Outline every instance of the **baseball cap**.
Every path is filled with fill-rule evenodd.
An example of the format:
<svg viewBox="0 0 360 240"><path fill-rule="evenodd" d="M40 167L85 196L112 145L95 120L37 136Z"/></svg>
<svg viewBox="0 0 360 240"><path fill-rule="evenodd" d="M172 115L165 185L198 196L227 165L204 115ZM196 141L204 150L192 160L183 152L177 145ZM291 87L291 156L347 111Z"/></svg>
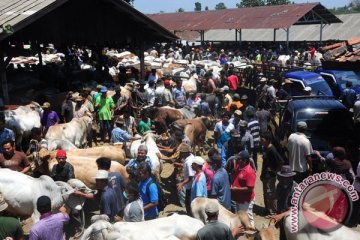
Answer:
<svg viewBox="0 0 360 240"><path fill-rule="evenodd" d="M223 86L221 89L224 91L229 91L229 87L227 86Z"/></svg>
<svg viewBox="0 0 360 240"><path fill-rule="evenodd" d="M304 92L305 91L309 92L312 91L312 88L308 86L304 88Z"/></svg>
<svg viewBox="0 0 360 240"><path fill-rule="evenodd" d="M249 159L250 157L249 153L247 152L249 151L244 150L242 151L240 151L239 155L238 153L238 158L241 159Z"/></svg>
<svg viewBox="0 0 360 240"><path fill-rule="evenodd" d="M67 155L65 150L60 150L62 149L58 150L56 154L56 158L66 158Z"/></svg>
<svg viewBox="0 0 360 240"><path fill-rule="evenodd" d="M267 80L267 78L263 77L260 79L260 82L266 82Z"/></svg>
<svg viewBox="0 0 360 240"><path fill-rule="evenodd" d="M242 111L240 110L235 110L234 114L240 116L242 115Z"/></svg>
<svg viewBox="0 0 360 240"><path fill-rule="evenodd" d="M167 79L164 81L165 86L166 85L170 85L171 83L171 81Z"/></svg>
<svg viewBox="0 0 360 240"><path fill-rule="evenodd" d="M193 160L193 164L194 163L201 166L205 163L205 161L202 157L198 156L195 156Z"/></svg>
<svg viewBox="0 0 360 240"><path fill-rule="evenodd" d="M242 120L239 121L239 126L242 127L247 127L248 125L248 123L246 121Z"/></svg>
<svg viewBox="0 0 360 240"><path fill-rule="evenodd" d="M219 204L213 201L210 201L210 202L206 204L205 209L205 213L210 214L215 214L219 212Z"/></svg>
<svg viewBox="0 0 360 240"><path fill-rule="evenodd" d="M108 91L106 86L102 86L100 91L102 92L100 93L106 93Z"/></svg>
<svg viewBox="0 0 360 240"><path fill-rule="evenodd" d="M297 129L307 129L307 125L306 122L302 121L298 121L300 122L297 122Z"/></svg>
<svg viewBox="0 0 360 240"><path fill-rule="evenodd" d="M108 171L104 170L97 170L96 174L95 179L108 179Z"/></svg>

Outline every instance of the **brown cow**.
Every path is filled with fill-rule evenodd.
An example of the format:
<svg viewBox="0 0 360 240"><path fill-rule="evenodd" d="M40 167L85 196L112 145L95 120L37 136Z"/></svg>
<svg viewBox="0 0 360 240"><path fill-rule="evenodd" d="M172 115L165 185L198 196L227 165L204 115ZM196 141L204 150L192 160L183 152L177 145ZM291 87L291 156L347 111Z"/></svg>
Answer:
<svg viewBox="0 0 360 240"><path fill-rule="evenodd" d="M146 111L149 117L154 120L154 122L158 134L161 134L167 131L169 125L177 120L181 119L185 119L181 112L177 109L169 107L151 107L146 109Z"/></svg>
<svg viewBox="0 0 360 240"><path fill-rule="evenodd" d="M74 168L75 173L75 177L80 180L91 189L95 189L95 177L97 169L96 159L99 157L91 156L78 156L75 154L71 154L69 151L67 154L67 160ZM39 155L40 161L34 163L35 166L33 170L39 172L43 174L49 175L53 167L57 162L56 158L50 156L54 156L54 152L50 152L45 149L40 149ZM128 174L124 166L119 163L115 161L111 161L111 167L110 172L119 172L124 178L126 181L128 178Z"/></svg>

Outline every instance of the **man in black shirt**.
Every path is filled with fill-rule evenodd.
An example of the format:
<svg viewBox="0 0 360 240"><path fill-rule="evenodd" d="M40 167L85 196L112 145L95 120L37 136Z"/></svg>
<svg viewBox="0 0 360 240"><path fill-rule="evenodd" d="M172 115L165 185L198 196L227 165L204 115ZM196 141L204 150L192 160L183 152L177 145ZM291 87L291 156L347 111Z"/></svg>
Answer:
<svg viewBox="0 0 360 240"><path fill-rule="evenodd" d="M53 166L52 171L50 176L52 177L54 181L61 181L66 182L70 179L75 178L74 172L74 168L73 167L70 163L66 162L67 157L66 155L66 151L64 150L58 150L56 156L58 163Z"/></svg>
<svg viewBox="0 0 360 240"><path fill-rule="evenodd" d="M279 171L284 162L274 145L271 144L271 132L267 132L262 134L260 138L261 143L264 147L262 172L261 173L260 178L263 183L263 190L264 196L265 208L268 209L271 215L275 214L277 207L276 192L275 188L276 176L277 171Z"/></svg>

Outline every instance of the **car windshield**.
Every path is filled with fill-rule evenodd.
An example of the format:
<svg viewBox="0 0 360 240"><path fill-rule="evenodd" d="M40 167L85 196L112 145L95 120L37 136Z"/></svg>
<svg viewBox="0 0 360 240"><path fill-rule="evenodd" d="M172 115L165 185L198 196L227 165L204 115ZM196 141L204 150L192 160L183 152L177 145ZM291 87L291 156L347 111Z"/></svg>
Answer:
<svg viewBox="0 0 360 240"><path fill-rule="evenodd" d="M327 81L323 80L314 79L313 81L311 80L307 80L308 84L308 86L310 86L312 90L312 94L315 95L323 94L324 95L328 95L332 92L329 86L326 82Z"/></svg>
<svg viewBox="0 0 360 240"><path fill-rule="evenodd" d="M296 116L296 122L301 121L306 122L308 127L307 130L306 135L310 140L314 149L320 151L327 151L329 147L328 144L330 143L334 144L344 142L345 138L350 136L353 132L352 118L347 110L330 110L332 111L324 110L308 109L303 111L299 111Z"/></svg>
<svg viewBox="0 0 360 240"><path fill-rule="evenodd" d="M343 71L339 72L336 72L335 75L337 79L339 79L341 86L343 89L346 88L346 82L350 81L354 87L360 85L360 77L353 71Z"/></svg>

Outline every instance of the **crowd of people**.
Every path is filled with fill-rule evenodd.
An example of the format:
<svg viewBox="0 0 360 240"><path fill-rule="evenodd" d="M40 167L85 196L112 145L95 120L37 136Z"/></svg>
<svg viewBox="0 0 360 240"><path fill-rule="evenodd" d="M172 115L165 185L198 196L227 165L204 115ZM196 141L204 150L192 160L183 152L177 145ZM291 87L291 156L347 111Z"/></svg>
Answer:
<svg viewBox="0 0 360 240"><path fill-rule="evenodd" d="M26 173L31 171L28 156L47 146L44 137L51 126L85 116L93 118L100 130L98 136L91 136L100 138L100 143L121 144L126 148L128 144L143 137L148 131L157 130L155 124L156 120L149 117L147 108L167 106L179 109L187 107L193 110L197 116L206 116L215 115L221 119L215 123L212 149L207 151L207 157L197 155L193 150L194 143L179 129L170 129L171 141L165 146L159 144L159 149L164 152L176 150L181 154L173 166L183 173L176 186L180 197L183 192L185 196L184 204L186 212L191 217L191 203L195 198L202 197L215 198L226 209L234 213L240 210L245 211L248 215L251 225L255 226L254 214L256 177L259 176L262 183L266 214L282 224L282 219L290 214L291 197L295 187L303 180L312 173L312 157L320 154L313 149L311 143L306 137L307 123L301 121L297 123L297 131L288 137L288 159L284 159L273 143L273 136L269 127L271 118L274 117L274 103L278 99L288 99L287 80L269 80L260 73L256 75L258 83L255 89L257 101L250 102L247 94L238 94L241 83L232 64L226 64L236 58L246 57L260 62L273 60L285 49L280 45L273 49L254 49L250 44L244 53L221 50L217 52L210 45L205 49L179 45L170 47L165 50L161 44L149 50L149 54L157 57L159 53L166 51L168 57L183 59L191 61L205 59L216 60L220 62L223 68L218 77L198 64L192 73L203 77L198 93L186 94L180 78L158 77L156 70L147 74L144 79L140 79L138 71L133 69L128 76L121 68L118 78L119 82L111 89L101 80L95 91L85 85L78 96L74 97L74 92L67 93L60 112L52 111L50 103L46 102L42 104L41 127L33 129L29 148L24 153L15 149L15 135L13 131L5 127L5 118L0 119L0 167ZM87 199L97 201L101 214L106 214L112 222L123 221L135 222L154 219L158 217L164 206L165 197L157 177L152 174L153 169L146 145L141 145L137 150L137 157L129 161L125 167L130 176L128 182L118 173L110 172L111 158L100 158L96 160L98 170L95 177L98 194L85 194L79 191L74 193ZM59 209L60 213L51 213L51 198L42 195L37 201L37 209L41 215L40 221L31 227L29 239L62 239L64 223L70 220L65 208ZM329 167L329 171L340 175L351 183L360 193L360 164L355 166L348 159L348 153L345 146L333 146L332 153L326 158L320 157L321 161L326 161ZM230 229L217 221L219 210L219 205L208 204L206 208L209 224L199 231L197 239L233 239L233 235L245 230L240 227ZM57 163L53 166L50 176L56 181L66 181L76 177L72 165L66 161L67 155L65 150L58 150L56 154ZM24 239L19 222L6 216L0 216L0 238ZM343 96L349 100L348 108L353 108L356 122L360 113L360 101L353 97ZM307 55L294 51L293 62L308 61L313 57L313 46ZM360 205L358 200L354 205L350 226L355 226L359 223ZM134 88L129 96L122 94L120 87L137 80L138 87ZM205 93L215 94L215 109L211 109ZM0 195L0 212L6 211L7 204ZM280 239L285 239L284 227L280 226ZM115 95L109 96L109 90L115 90ZM155 89L163 85L164 89L160 92ZM75 56L83 61L90 57L85 57ZM140 116L133 114L142 109ZM260 155L263 161L258 161ZM91 146L92 139L88 139Z"/></svg>

